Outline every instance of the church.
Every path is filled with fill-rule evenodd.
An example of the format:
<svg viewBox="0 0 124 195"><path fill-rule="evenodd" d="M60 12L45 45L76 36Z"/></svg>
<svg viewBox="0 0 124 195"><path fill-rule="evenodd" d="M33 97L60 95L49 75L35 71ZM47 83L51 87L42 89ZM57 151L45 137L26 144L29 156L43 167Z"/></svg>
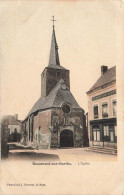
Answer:
<svg viewBox="0 0 124 195"><path fill-rule="evenodd" d="M56 40L54 21L55 21L53 16L53 29L52 36L50 53L48 66L44 69L41 75L41 96L31 109L26 117L23 122L23 129L22 136L24 144L38 149L45 149L67 147L81 147L85 146L87 137L86 128L86 118L83 109L79 105L72 94L70 90L70 79L69 70L61 66L59 58L57 41Z"/></svg>

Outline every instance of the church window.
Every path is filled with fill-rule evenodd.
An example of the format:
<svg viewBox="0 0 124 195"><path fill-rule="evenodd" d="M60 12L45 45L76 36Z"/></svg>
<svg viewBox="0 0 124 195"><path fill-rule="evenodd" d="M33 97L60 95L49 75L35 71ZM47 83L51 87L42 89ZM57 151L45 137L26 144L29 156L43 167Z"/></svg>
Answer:
<svg viewBox="0 0 124 195"><path fill-rule="evenodd" d="M66 114L70 113L71 109L71 106L69 104L65 103L62 105L62 111Z"/></svg>

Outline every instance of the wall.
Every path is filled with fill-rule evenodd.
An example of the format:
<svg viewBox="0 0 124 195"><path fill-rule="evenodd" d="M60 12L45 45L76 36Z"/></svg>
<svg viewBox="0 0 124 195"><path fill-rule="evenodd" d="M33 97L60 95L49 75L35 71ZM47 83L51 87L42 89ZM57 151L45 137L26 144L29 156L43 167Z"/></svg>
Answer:
<svg viewBox="0 0 124 195"><path fill-rule="evenodd" d="M50 146L50 141L51 141L50 137L51 133L50 135L50 129L49 129L51 125L51 110L45 110L47 111L38 112L38 113L35 117L34 115L33 128L33 140L34 146L38 146L39 150L41 148L49 148ZM41 128L41 129L39 128L40 126Z"/></svg>
<svg viewBox="0 0 124 195"><path fill-rule="evenodd" d="M111 95L106 97L101 98L93 101L92 98L98 95L115 90L116 88L116 84L115 82L110 84L104 88L101 88L96 90L89 94L88 95L88 132L89 140L90 140L90 133L92 126L91 124L90 126L90 121L93 121L103 119L109 119L116 118L113 114L113 108L112 104L113 100L116 100L116 94ZM89 141L90 142L90 146L95 145L102 147L116 147L117 145L118 144L107 141L109 142L104 142L103 136L102 139L103 141L100 140L99 142L97 141L98 142L91 140L93 141ZM102 104L104 103L107 102L108 104L108 116L109 117L103 118L102 113ZM93 111L94 105L98 105L98 118L94 119L94 109ZM105 125L108 123L101 125L103 124L99 124L100 132L100 137L102 132L102 136L103 134L103 125ZM115 125L112 121L112 124L110 121L110 125Z"/></svg>
<svg viewBox="0 0 124 195"><path fill-rule="evenodd" d="M52 132L51 141L51 147L60 147L60 135L61 131L67 129L67 130L71 130L73 132L74 140L74 147L82 147L83 144L85 144L85 140L84 139L86 131L85 117L82 109L73 109L70 114L65 115L61 109L62 108L54 108L56 109L52 109L52 116L51 114L52 121L51 128Z"/></svg>
<svg viewBox="0 0 124 195"><path fill-rule="evenodd" d="M70 130L73 132L74 140L74 147L81 147L85 145L86 139L86 124L84 112L82 109L72 109L70 113L65 115L61 108L53 108L51 109L39 112L37 114L35 113L33 117L33 141L29 140L29 119L23 124L23 128L24 128L23 132L26 130L25 142L29 145L35 148L51 148L49 147L59 148L60 146L60 132L66 129Z"/></svg>
<svg viewBox="0 0 124 195"><path fill-rule="evenodd" d="M114 85L111 85L103 89L100 89L88 95L88 115L89 121L92 120L94 120L93 106L97 104L98 104L99 111L98 109L99 115L99 119L100 119L104 118L102 116L102 103L107 102L108 102L108 109L109 117L107 118L113 118L112 105L112 101L116 99L116 94L109 96L93 101L92 102L92 97L99 95L103 93L105 93L113 90L116 89L116 84L112 84Z"/></svg>

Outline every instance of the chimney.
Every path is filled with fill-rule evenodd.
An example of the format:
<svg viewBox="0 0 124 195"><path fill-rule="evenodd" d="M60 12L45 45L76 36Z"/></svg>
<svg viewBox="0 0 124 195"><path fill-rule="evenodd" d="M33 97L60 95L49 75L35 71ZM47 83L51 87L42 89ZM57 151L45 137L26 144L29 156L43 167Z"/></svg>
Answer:
<svg viewBox="0 0 124 195"><path fill-rule="evenodd" d="M15 119L18 120L18 114L15 114Z"/></svg>
<svg viewBox="0 0 124 195"><path fill-rule="evenodd" d="M101 75L102 75L108 70L108 66L102 65L101 68Z"/></svg>

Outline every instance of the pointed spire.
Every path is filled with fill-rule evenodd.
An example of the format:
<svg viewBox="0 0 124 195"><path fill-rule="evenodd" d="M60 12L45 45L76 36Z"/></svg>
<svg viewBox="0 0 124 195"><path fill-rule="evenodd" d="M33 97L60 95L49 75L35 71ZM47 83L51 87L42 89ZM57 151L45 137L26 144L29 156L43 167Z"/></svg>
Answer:
<svg viewBox="0 0 124 195"><path fill-rule="evenodd" d="M54 19L54 15L52 20L53 22L53 31L52 35L51 46L49 60L49 66L52 66L53 67L57 65L60 65L59 57L58 50L58 46L56 40L55 31L54 26L55 28L54 23L54 21L57 21L55 20Z"/></svg>

